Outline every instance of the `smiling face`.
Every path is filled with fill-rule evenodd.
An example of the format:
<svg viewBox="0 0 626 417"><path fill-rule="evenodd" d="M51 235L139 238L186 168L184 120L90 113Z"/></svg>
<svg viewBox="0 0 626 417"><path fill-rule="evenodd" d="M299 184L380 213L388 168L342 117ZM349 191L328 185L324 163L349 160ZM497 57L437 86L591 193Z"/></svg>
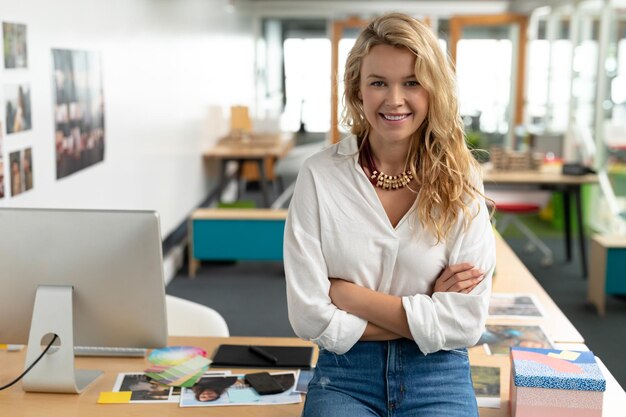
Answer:
<svg viewBox="0 0 626 417"><path fill-rule="evenodd" d="M219 399L219 394L214 390L210 389L206 389L199 394L197 399L200 401L204 402L215 401L218 397Z"/></svg>
<svg viewBox="0 0 626 417"><path fill-rule="evenodd" d="M416 57L409 49L387 45L378 45L373 47L363 59L361 67L359 92L358 96L362 100L365 116L371 127L370 134L370 140L391 144L398 144L405 141L408 147L408 140L422 124L427 116L429 100L428 93L418 82L415 76L415 65Z"/></svg>

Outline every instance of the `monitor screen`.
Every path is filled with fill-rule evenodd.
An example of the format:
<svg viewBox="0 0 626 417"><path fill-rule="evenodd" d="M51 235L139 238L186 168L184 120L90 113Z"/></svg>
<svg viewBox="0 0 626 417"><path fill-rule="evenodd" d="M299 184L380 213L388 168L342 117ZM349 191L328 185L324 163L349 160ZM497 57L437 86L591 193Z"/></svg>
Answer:
<svg viewBox="0 0 626 417"><path fill-rule="evenodd" d="M0 208L0 343L28 344L35 303L45 318L39 321L40 326L54 334L55 320L61 322L63 318L55 318L55 312L67 307L51 305L58 302L54 293L50 299L39 295L41 288L69 288L71 300L69 308L71 335L60 339L61 345L136 347L152 348L166 346L167 332L161 238L158 213L151 211Z"/></svg>

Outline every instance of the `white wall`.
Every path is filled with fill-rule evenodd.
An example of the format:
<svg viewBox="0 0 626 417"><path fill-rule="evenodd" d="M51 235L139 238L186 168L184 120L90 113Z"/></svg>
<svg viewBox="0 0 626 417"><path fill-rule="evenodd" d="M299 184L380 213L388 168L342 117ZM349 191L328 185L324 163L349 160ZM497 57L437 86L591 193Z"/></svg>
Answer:
<svg viewBox="0 0 626 417"><path fill-rule="evenodd" d="M160 212L163 237L174 230L207 195L214 178L207 175L200 153L227 131L230 104L252 104L254 96L254 43L251 17L228 10L228 0L0 0L0 21L26 24L28 33L28 70L6 70L0 65L0 114L4 122L4 83L30 82L33 130L10 135L4 133L2 150L5 163L5 197L0 200L0 206L138 209L154 209ZM106 140L105 160L60 180L56 179L51 48L77 49L101 52L103 67ZM32 146L34 189L13 197L9 196L8 153ZM209 167L209 173L215 172L215 167Z"/></svg>

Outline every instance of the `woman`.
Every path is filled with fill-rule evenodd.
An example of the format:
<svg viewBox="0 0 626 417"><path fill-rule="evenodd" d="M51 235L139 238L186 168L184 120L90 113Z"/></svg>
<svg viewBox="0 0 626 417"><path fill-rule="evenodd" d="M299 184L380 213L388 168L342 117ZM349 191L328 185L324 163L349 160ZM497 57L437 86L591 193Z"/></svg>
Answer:
<svg viewBox="0 0 626 417"><path fill-rule="evenodd" d="M284 253L290 323L297 335L320 345L320 356L307 396L303 416L421 415L477 416L466 348L475 344L482 332L486 318L495 259L494 242L477 165L466 146L455 93L454 73L429 28L409 16L395 13L377 18L361 33L347 59L345 75L346 121L353 135L308 159L301 168L286 224Z"/></svg>

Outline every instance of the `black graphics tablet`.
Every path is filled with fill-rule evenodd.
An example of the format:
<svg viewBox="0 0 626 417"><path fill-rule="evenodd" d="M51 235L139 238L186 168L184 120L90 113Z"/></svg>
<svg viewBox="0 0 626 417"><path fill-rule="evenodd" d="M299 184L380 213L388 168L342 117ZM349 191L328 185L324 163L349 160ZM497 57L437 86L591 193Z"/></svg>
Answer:
<svg viewBox="0 0 626 417"><path fill-rule="evenodd" d="M222 367L239 367L243 368L250 367L270 368L274 367L297 368L310 368L313 356L313 347L307 346L271 346L249 345L236 345L224 344L219 346L214 356L211 366Z"/></svg>

